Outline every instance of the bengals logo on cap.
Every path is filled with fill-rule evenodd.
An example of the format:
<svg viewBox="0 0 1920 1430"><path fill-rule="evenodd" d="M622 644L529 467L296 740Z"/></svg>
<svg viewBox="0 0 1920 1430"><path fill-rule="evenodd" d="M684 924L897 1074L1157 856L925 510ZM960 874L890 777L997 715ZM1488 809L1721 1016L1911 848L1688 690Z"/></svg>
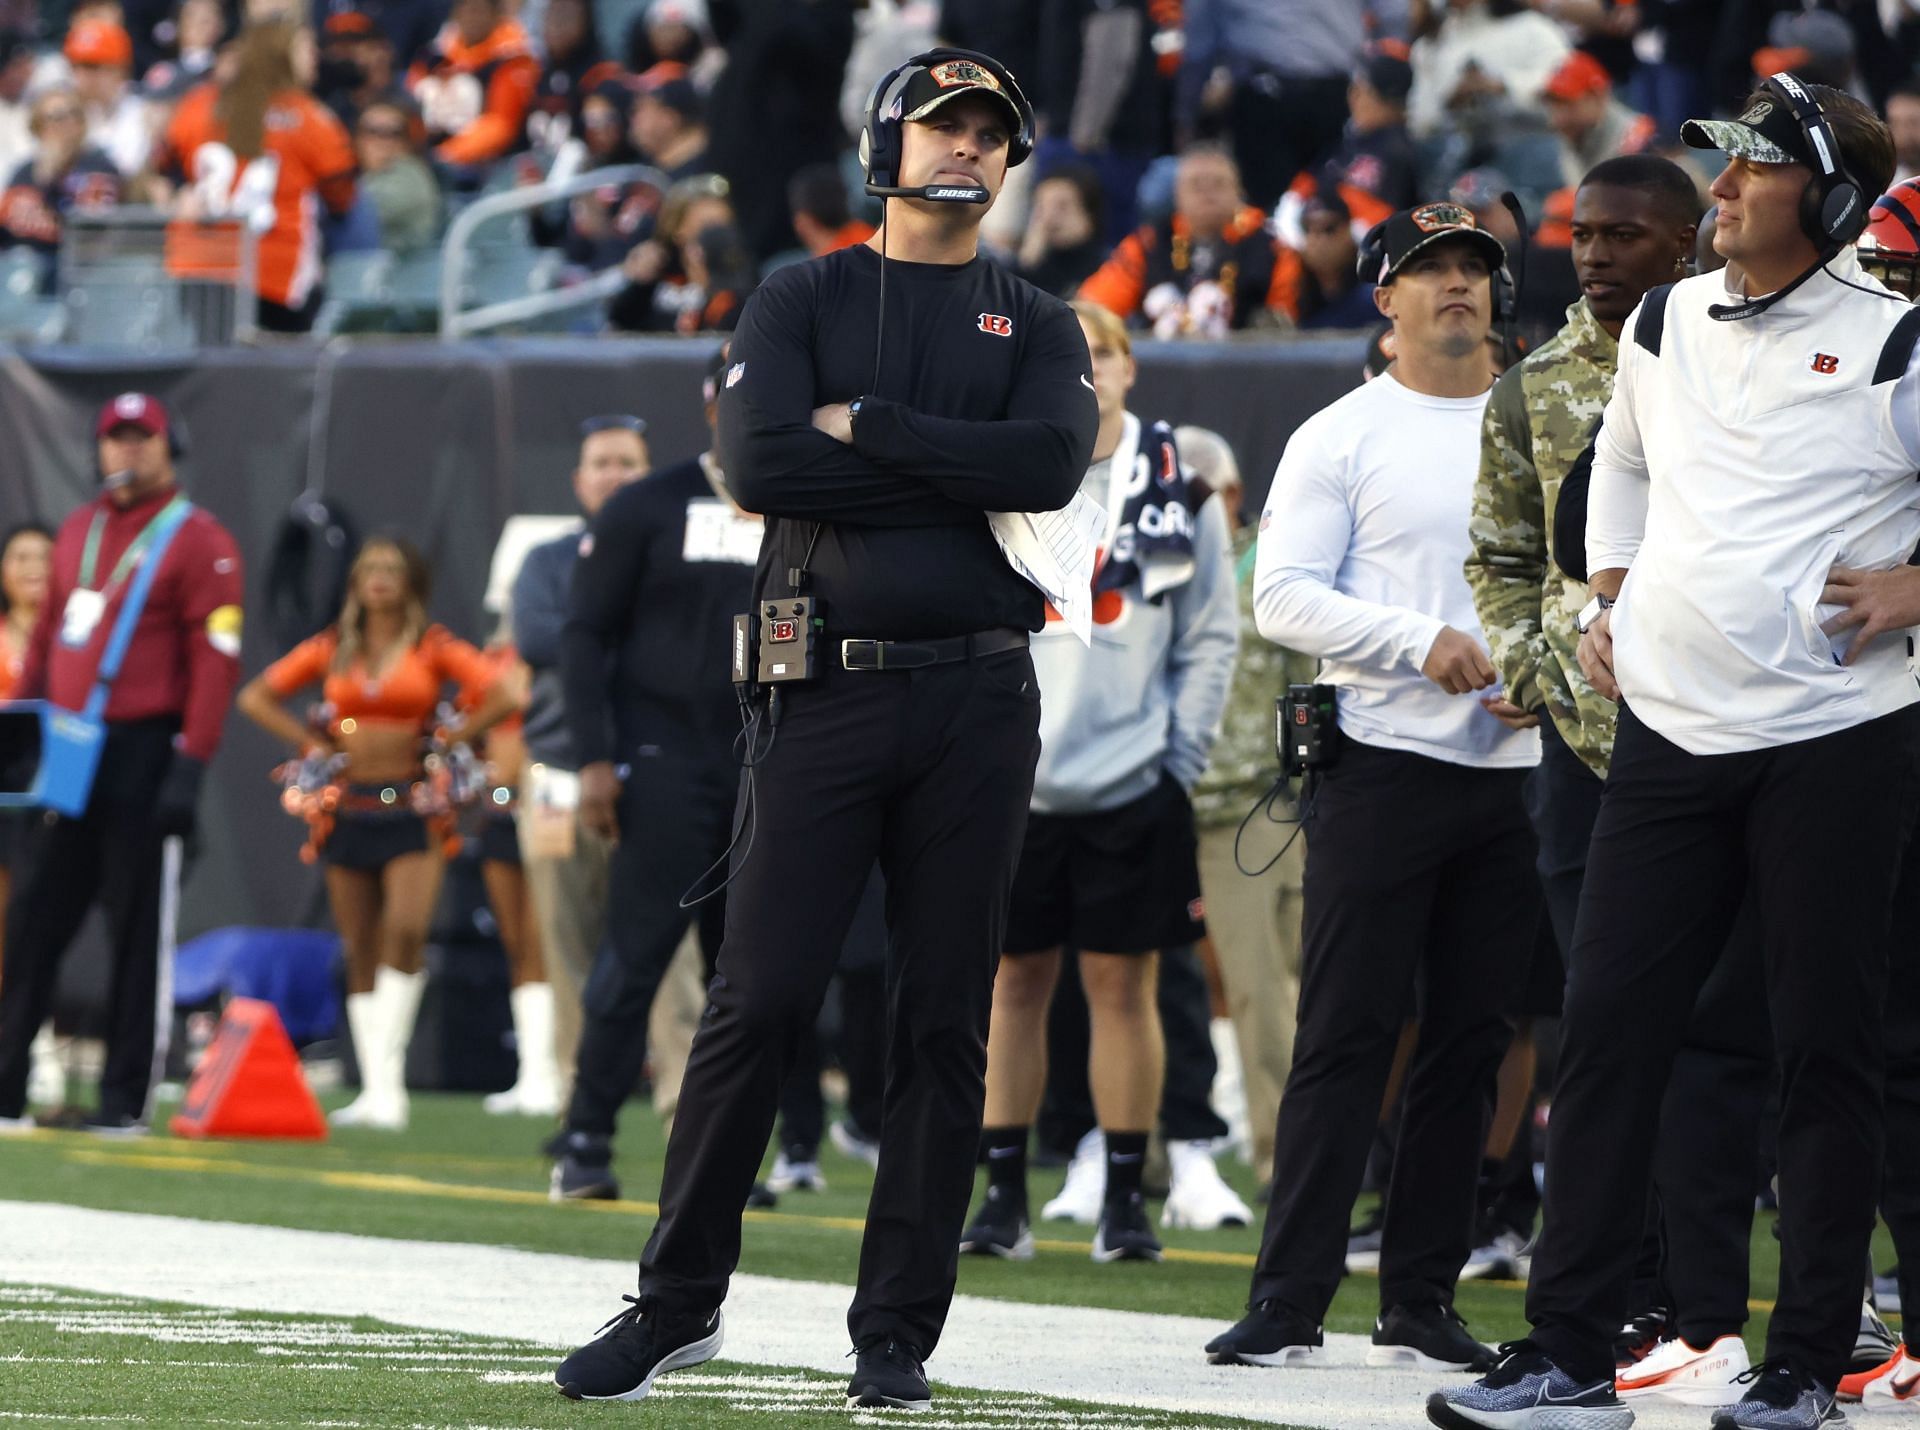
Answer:
<svg viewBox="0 0 1920 1430"><path fill-rule="evenodd" d="M1002 84L991 72L972 60L957 59L942 62L932 67L928 72L935 82L943 88L962 86L975 86L1002 92Z"/></svg>
<svg viewBox="0 0 1920 1430"><path fill-rule="evenodd" d="M1408 217L1423 232L1429 233L1450 228L1476 228L1477 224L1472 212L1463 206L1452 203L1432 203L1413 209Z"/></svg>

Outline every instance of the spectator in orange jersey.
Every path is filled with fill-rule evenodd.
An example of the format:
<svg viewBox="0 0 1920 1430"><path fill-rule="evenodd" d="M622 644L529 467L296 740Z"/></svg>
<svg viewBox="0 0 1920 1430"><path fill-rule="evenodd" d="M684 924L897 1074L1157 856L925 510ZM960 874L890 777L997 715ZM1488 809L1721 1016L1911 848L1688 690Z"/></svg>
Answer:
<svg viewBox="0 0 1920 1430"><path fill-rule="evenodd" d="M1655 137L1655 121L1632 110L1613 96L1611 77L1599 61L1580 49L1572 51L1546 82L1540 97L1549 122L1560 138L1560 168L1564 185L1576 187L1587 172L1607 158L1649 151Z"/></svg>
<svg viewBox="0 0 1920 1430"><path fill-rule="evenodd" d="M1079 294L1138 325L1151 327L1156 337L1214 337L1255 326L1290 324L1298 318L1299 256L1270 236L1263 212L1245 203L1236 162L1222 146L1201 142L1184 151L1175 176L1175 212L1167 219L1145 225L1121 242L1107 262L1082 285Z"/></svg>
<svg viewBox="0 0 1920 1430"><path fill-rule="evenodd" d="M355 153L342 122L309 92L316 64L313 34L289 19L272 18L250 25L242 34L232 78L196 87L181 103L166 131L162 167L187 185L176 201L176 220L168 234L168 269L179 277L229 272L235 257L227 230L202 227L209 220L244 220L257 236L258 325L271 332L307 332L321 302L320 208L339 216L352 208L356 195Z"/></svg>
<svg viewBox="0 0 1920 1430"><path fill-rule="evenodd" d="M507 15L500 0L455 0L448 23L410 71L408 86L422 109L438 161L453 166L470 167L488 164L517 145L541 72L524 29Z"/></svg>
<svg viewBox="0 0 1920 1430"><path fill-rule="evenodd" d="M866 242L874 233L873 225L851 217L846 182L837 165L820 163L804 167L789 181L788 194L794 232L811 258Z"/></svg>

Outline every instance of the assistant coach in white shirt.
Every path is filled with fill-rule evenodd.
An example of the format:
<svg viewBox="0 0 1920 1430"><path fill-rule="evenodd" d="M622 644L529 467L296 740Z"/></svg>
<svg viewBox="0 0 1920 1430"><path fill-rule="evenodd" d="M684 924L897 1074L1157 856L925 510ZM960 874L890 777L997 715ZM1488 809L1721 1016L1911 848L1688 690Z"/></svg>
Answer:
<svg viewBox="0 0 1920 1430"><path fill-rule="evenodd" d="M1484 1368L1494 1360L1451 1310L1455 1283L1473 1232L1475 1187L1496 1069L1512 1036L1505 1010L1530 958L1541 899L1522 785L1538 758L1537 720L1502 698L1463 572L1489 374L1484 351L1502 246L1456 204L1427 204L1391 217L1369 234L1360 263L1393 327L1398 358L1383 376L1307 420L1287 444L1262 517L1253 596L1262 635L1323 660L1319 680L1337 688L1337 758L1314 782L1304 883L1303 970L1294 1058L1276 1127L1273 1188L1246 1318L1207 1346L1214 1361L1266 1365L1310 1363L1323 1353L1322 1320L1343 1273L1347 1229L1400 1031L1409 1016L1420 1020L1382 1232L1379 1318L1369 1363Z"/></svg>
<svg viewBox="0 0 1920 1430"><path fill-rule="evenodd" d="M1920 393L1911 367L1920 314L1862 271L1851 244L1894 166L1888 129L1852 97L1777 74L1752 96L1738 121L1690 121L1686 142L1731 156L1712 188L1727 271L1652 290L1628 322L1594 463L1586 546L1597 598L1583 618L1582 667L1599 690L1622 701L1616 749L1596 825L1574 942L1548 1148L1547 1221L1528 1290L1533 1333L1484 1382L1431 1397L1428 1414L1442 1427L1623 1430L1633 1415L1614 1398L1611 1340L1625 1313L1658 1107L1690 1011L1745 896L1756 899L1780 1078L1781 1275L1763 1369L1740 1402L1715 1414L1714 1430L1818 1430L1854 1344L1882 1152L1882 1016L1893 895L1920 784L1920 699L1902 638L1860 642L1824 595L1831 571L1885 571L1905 563L1920 539Z"/></svg>

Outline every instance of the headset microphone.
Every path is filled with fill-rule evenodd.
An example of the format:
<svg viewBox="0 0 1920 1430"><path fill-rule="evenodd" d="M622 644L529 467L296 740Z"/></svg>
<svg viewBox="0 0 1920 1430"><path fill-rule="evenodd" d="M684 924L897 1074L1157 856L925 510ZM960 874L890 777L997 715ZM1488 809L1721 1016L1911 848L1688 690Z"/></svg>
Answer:
<svg viewBox="0 0 1920 1430"><path fill-rule="evenodd" d="M931 201L982 204L989 202L991 196L985 187L974 185L928 185L913 187L868 185L864 188L866 193L874 197L887 198L918 199Z"/></svg>
<svg viewBox="0 0 1920 1430"><path fill-rule="evenodd" d="M135 480L135 473L129 469L120 469L104 474L101 479L103 488L109 491L116 491L124 488Z"/></svg>

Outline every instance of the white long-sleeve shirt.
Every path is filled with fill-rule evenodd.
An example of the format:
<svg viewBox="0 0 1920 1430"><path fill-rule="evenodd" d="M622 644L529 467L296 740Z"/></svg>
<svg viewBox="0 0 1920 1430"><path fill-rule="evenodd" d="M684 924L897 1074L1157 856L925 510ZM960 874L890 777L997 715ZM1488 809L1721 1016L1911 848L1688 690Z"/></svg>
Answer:
<svg viewBox="0 0 1920 1430"><path fill-rule="evenodd" d="M1449 625L1485 644L1463 568L1470 549L1469 520L1486 395L1461 399L1430 396L1408 389L1389 372L1310 417L1290 438L1270 490L1258 540L1254 594L1256 619L1262 636L1322 660L1320 681L1338 686L1337 717L1341 730L1358 742L1476 767L1526 767L1539 761L1538 734L1511 730L1486 711L1477 694L1449 695L1420 672L1439 632Z"/></svg>
<svg viewBox="0 0 1920 1430"><path fill-rule="evenodd" d="M1589 570L1629 569L1611 621L1616 678L1637 719L1690 753L1717 754L1764 748L1842 730L1920 700L1903 639L1883 635L1851 667L1839 664L1851 637L1825 635L1820 627L1839 610L1819 600L1831 566L1889 570L1908 559L1920 537L1920 386L1908 361L1891 374L1876 374L1888 336L1910 309L1865 275L1850 248L1772 308L1742 321L1716 321L1707 308L1729 300L1721 276L1707 274L1673 286L1658 356L1634 340L1638 311L1626 325L1617 380L1596 446L1587 528Z"/></svg>

